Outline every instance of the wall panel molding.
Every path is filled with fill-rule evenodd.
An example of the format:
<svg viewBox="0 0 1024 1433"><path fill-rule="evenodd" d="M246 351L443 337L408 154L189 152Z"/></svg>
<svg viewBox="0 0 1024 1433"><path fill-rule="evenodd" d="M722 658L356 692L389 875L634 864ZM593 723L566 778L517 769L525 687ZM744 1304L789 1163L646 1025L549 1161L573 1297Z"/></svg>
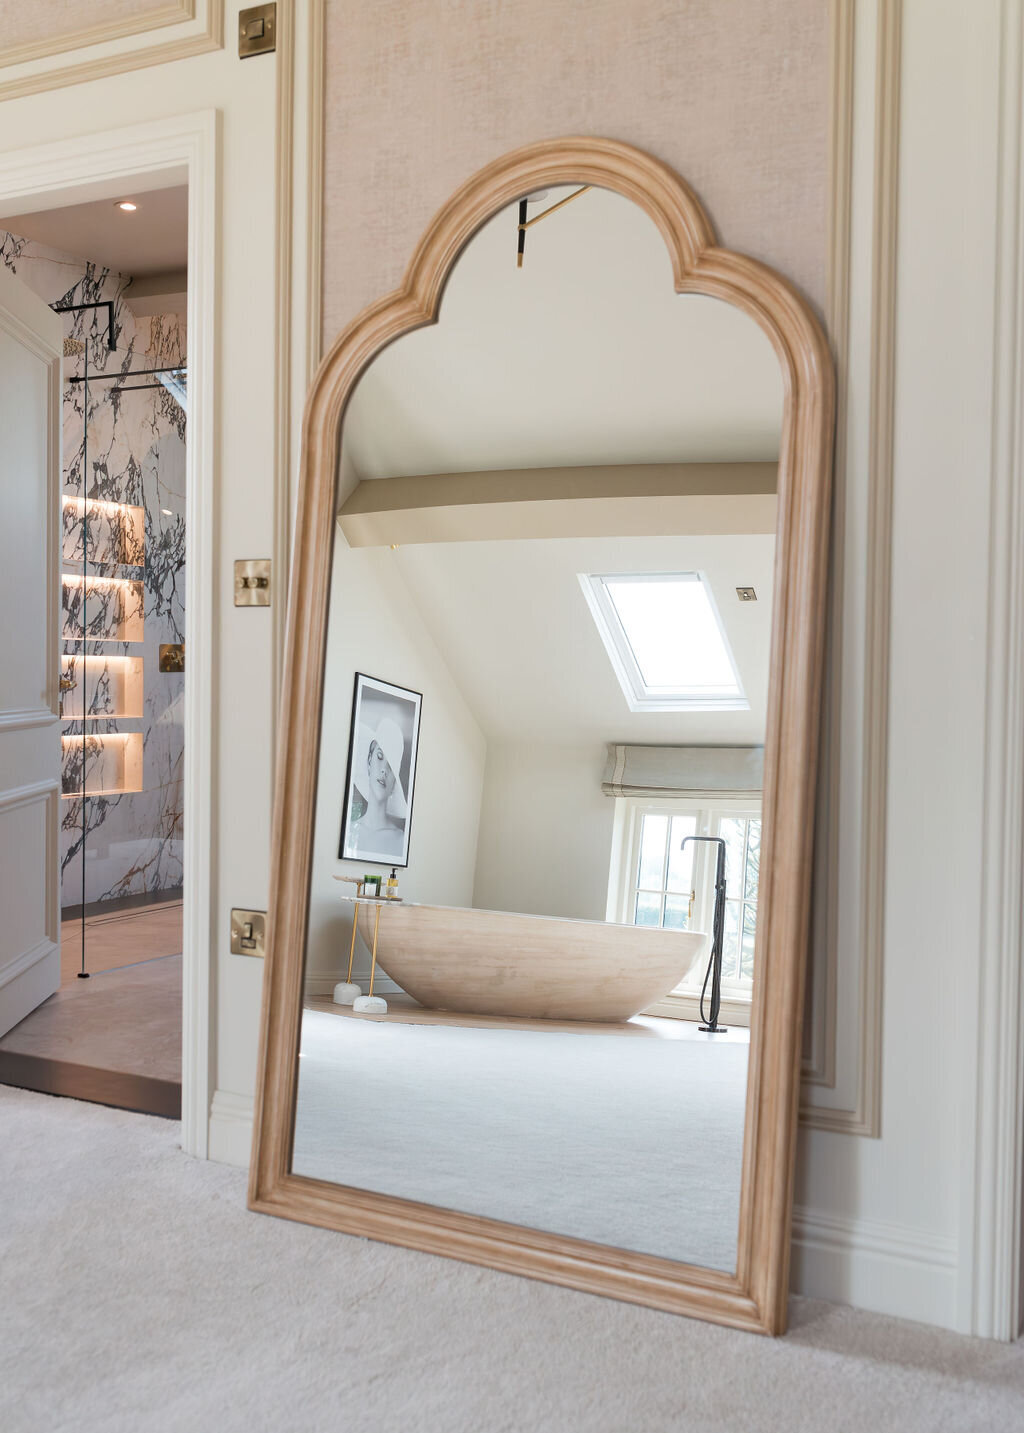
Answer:
<svg viewBox="0 0 1024 1433"><path fill-rule="evenodd" d="M310 385L322 355L323 305L323 232L325 115L325 0L309 0L308 74L309 131L307 159L307 192L309 197L306 259L307 309L306 387Z"/></svg>
<svg viewBox="0 0 1024 1433"><path fill-rule="evenodd" d="M962 1324L974 1334L1011 1341L1021 1332L1022 1183L1024 1088L1024 985L1021 968L1024 953L1024 170L1024 9L1019 0L1001 0L1000 92L999 97L991 437L991 493L985 767L980 960L978 976L977 1079L973 1116L975 1149L961 1232L969 1256Z"/></svg>
<svg viewBox="0 0 1024 1433"><path fill-rule="evenodd" d="M53 39L0 52L0 101L107 77L114 74L177 60L223 47L224 0L168 0L167 4L132 19L70 31Z"/></svg>
<svg viewBox="0 0 1024 1433"><path fill-rule="evenodd" d="M856 941L858 999L855 1020L844 1022L836 1009L841 861L839 857L838 798L841 739L838 728L839 684L829 685L831 722L826 734L825 807L822 878L824 914L819 916L813 980L824 979L832 996L833 1016L810 1046L815 1063L806 1073L800 1120L805 1127L876 1137L880 1134L882 1002L884 937L891 560L897 208L902 0L878 0L875 43L870 325L868 369L866 565L861 712L862 744L859 786L857 879L853 904L859 914ZM844 322L834 305L845 302L844 348L837 351L842 445L838 493L847 492L849 479L845 459L851 443L847 420L852 384L848 288L852 247L836 238L830 246L832 318ZM836 0L837 50L853 63L853 0ZM853 1079L840 1089L835 1075L837 1042L845 1038L853 1042ZM833 132L833 162L838 162L841 144L849 138L849 170L852 175L852 124L847 137L838 119ZM840 1099L833 1103L818 1096L816 1086L838 1091ZM840 542L847 536L843 514L836 519ZM831 658L837 666L843 655L841 639ZM847 206L846 229L852 235L852 208ZM828 1011L822 1017L812 1002L812 1017L828 1022ZM841 88L833 98L837 109L844 97Z"/></svg>
<svg viewBox="0 0 1024 1433"><path fill-rule="evenodd" d="M276 383L274 532L273 549L275 587L279 595L272 607L272 644L273 748L271 766L271 792L275 780L277 712L281 700L293 526L297 497L300 456L299 437L305 398L320 360L322 318L321 309L324 113L324 0L306 0L305 6L283 8L278 33L276 176L277 236L275 290L276 330Z"/></svg>
<svg viewBox="0 0 1024 1433"><path fill-rule="evenodd" d="M40 704L0 710L0 729L10 731L57 725L60 712L59 679L61 636L61 596L55 579L59 571L62 538L61 511L62 472L60 437L54 442L52 434L60 435L62 395L60 352L47 347L29 321L9 309L0 316L0 328L43 365L46 371L47 448L46 461L46 519L45 596L46 668L45 687Z"/></svg>
<svg viewBox="0 0 1024 1433"><path fill-rule="evenodd" d="M271 797L275 783L277 712L281 700L291 539L292 449L292 403L291 382L292 360L292 266L293 244L295 42L293 9L288 3L278 7L275 150L276 229L274 295L276 343L273 550L272 556L274 581L279 597L271 606L271 641L272 743L270 769Z"/></svg>
<svg viewBox="0 0 1024 1433"><path fill-rule="evenodd" d="M804 1089L811 1084L834 1086L839 846L839 765L843 643L842 604L846 493L846 437L848 398L854 66L855 61L854 0L832 0L830 11L830 113L828 175L829 203L826 272L826 323L836 367L836 418L827 631L828 665L823 703L816 824L815 867L812 889L812 928L805 1017L805 1042L802 1071Z"/></svg>
<svg viewBox="0 0 1024 1433"><path fill-rule="evenodd" d="M60 783L56 780L45 780L0 792L0 817L5 817L18 810L38 804L45 805L46 849L46 871L45 898L46 920L42 941L31 951L31 958L24 958L30 966L45 955L44 946L55 947L59 942L59 823Z"/></svg>
<svg viewBox="0 0 1024 1433"><path fill-rule="evenodd" d="M42 59L74 49L81 49L190 20L195 18L196 0L167 0L138 15L55 34L44 40L34 41L0 50L0 68Z"/></svg>

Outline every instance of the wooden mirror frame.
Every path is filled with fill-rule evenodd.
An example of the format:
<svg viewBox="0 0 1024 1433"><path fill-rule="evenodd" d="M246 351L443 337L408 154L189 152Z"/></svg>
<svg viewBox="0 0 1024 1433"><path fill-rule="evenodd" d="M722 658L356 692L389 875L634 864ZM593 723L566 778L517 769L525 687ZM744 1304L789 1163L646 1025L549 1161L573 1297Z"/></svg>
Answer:
<svg viewBox="0 0 1024 1433"><path fill-rule="evenodd" d="M539 142L501 157L470 178L439 211L421 239L399 289L366 308L337 339L315 376L306 406L277 761L267 948L249 1197L251 1209L772 1335L785 1330L786 1316L823 642L834 404L834 368L825 334L807 303L786 280L761 262L717 246L709 219L692 190L666 164L622 142L584 137ZM342 420L350 393L368 364L395 338L436 321L445 284L463 248L488 219L527 192L570 183L608 188L635 202L658 227L669 250L676 292L707 295L732 303L754 318L772 342L784 375L784 409L778 469L778 519L764 772L762 857L736 1272L731 1274L290 1173L319 759L320 722Z"/></svg>

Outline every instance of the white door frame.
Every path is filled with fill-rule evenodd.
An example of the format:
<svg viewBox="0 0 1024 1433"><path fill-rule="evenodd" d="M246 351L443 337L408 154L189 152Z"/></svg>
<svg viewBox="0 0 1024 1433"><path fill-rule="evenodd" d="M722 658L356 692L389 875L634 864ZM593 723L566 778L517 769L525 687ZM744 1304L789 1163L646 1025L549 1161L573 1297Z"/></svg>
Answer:
<svg viewBox="0 0 1024 1433"><path fill-rule="evenodd" d="M187 342L189 401L186 452L186 492L187 498L185 636L188 664L184 710L184 824L182 1070L182 1146L190 1154L206 1158L211 1087L210 1040L212 914L212 690L214 626L214 480L216 392L214 315L218 312L217 201L219 114L207 109L170 118L0 153L0 218L34 208L54 208L182 182L188 183L188 261Z"/></svg>

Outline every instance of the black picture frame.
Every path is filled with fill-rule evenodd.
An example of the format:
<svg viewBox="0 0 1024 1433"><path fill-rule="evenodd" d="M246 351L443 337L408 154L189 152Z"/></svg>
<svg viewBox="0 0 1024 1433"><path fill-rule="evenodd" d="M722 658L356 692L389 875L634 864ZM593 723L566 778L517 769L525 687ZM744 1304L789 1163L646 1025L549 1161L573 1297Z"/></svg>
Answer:
<svg viewBox="0 0 1024 1433"><path fill-rule="evenodd" d="M354 681L349 743L338 859L395 868L408 866L422 703L422 693L357 671Z"/></svg>

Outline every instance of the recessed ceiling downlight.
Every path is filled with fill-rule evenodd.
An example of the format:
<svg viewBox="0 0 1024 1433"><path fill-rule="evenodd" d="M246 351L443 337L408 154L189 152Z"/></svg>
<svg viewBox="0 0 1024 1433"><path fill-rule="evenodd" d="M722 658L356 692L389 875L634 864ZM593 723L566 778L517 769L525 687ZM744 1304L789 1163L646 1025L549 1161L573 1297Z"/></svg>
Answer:
<svg viewBox="0 0 1024 1433"><path fill-rule="evenodd" d="M115 207L124 212L132 212L136 211L138 207L135 202L128 200L116 201Z"/></svg>

